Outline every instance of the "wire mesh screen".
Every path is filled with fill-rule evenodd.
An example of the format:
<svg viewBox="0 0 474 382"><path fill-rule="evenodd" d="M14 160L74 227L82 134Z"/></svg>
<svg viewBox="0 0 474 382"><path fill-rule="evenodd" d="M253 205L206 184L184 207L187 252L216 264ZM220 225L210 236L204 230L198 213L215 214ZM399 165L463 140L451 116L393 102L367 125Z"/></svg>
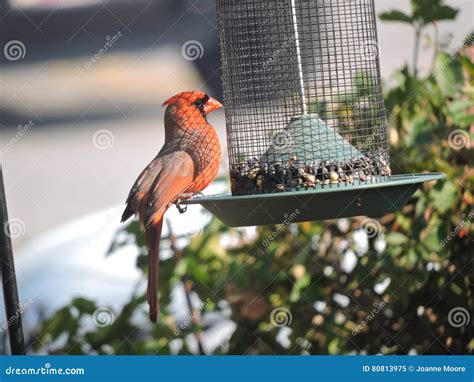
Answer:
<svg viewBox="0 0 474 382"><path fill-rule="evenodd" d="M374 0L217 0L217 15L222 57L222 69L232 194L236 195L291 191L320 187L340 187L363 182L385 181L391 174L387 146L387 127L381 87L374 5Z"/></svg>

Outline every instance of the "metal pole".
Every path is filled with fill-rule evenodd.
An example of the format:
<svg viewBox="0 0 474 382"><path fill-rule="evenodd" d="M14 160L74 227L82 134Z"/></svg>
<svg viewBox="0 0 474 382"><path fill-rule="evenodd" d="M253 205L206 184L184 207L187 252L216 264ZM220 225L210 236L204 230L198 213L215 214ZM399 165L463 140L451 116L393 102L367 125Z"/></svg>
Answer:
<svg viewBox="0 0 474 382"><path fill-rule="evenodd" d="M3 177L3 170L0 164L0 215L2 223L0 231L0 249L2 284L4 299L6 315L7 320L6 325L8 329L11 354L16 355L22 355L26 354L22 327L21 308L19 301L11 240L8 225L8 217L6 199Z"/></svg>
<svg viewBox="0 0 474 382"><path fill-rule="evenodd" d="M302 114L307 114L307 109L305 95L304 81L302 63L299 37L296 10L295 0L291 0L292 18L293 22L295 43L297 59L298 71L300 86L300 96L301 108Z"/></svg>

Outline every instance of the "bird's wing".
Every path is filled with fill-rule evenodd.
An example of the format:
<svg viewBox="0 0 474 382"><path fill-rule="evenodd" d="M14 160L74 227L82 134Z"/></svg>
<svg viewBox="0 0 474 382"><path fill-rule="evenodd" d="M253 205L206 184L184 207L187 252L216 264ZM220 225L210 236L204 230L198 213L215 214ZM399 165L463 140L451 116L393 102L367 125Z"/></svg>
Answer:
<svg viewBox="0 0 474 382"><path fill-rule="evenodd" d="M172 203L190 186L194 179L195 166L192 157L186 152L182 151L178 151L158 158L160 165L160 170L158 174L154 179L149 189L148 196L140 201L139 216L145 226L158 222L162 217L168 206Z"/></svg>
<svg viewBox="0 0 474 382"><path fill-rule="evenodd" d="M145 168L140 174L136 180L130 191L126 201L126 206L124 211L122 215L121 221L123 222L127 220L134 214L138 212L138 208L140 201L148 192L154 180L161 170L162 168L162 161L157 157L148 164Z"/></svg>
<svg viewBox="0 0 474 382"><path fill-rule="evenodd" d="M145 225L145 220L148 209L148 206L151 202L150 197L155 191L156 193L153 197L156 199L155 210L158 203L164 203L166 199L171 199L165 203L165 207L174 200L175 197L184 191L184 189L172 197L175 191L181 189L180 183L183 183L183 187L193 180L194 168L194 163L190 155L182 151L177 151L164 155L160 155L148 164L136 180L128 196L125 209L122 216L122 223L136 213L140 214L140 219Z"/></svg>

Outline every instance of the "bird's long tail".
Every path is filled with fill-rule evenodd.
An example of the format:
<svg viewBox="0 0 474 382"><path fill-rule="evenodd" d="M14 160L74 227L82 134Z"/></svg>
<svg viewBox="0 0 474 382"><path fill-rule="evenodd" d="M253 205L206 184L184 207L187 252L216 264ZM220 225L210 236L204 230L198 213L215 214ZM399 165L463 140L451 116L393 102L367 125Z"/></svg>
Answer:
<svg viewBox="0 0 474 382"><path fill-rule="evenodd" d="M150 313L150 319L153 323L157 322L159 312L158 289L159 260L159 254L161 234L163 223L163 217L157 222L149 225L146 229L146 238L149 250L148 263L149 264L148 275L147 301L149 305Z"/></svg>

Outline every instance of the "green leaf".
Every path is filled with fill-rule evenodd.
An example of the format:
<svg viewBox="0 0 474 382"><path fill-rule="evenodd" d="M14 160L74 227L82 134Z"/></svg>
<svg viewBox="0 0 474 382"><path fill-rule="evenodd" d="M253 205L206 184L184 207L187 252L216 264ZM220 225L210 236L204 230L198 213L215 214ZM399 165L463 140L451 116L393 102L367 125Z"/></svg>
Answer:
<svg viewBox="0 0 474 382"><path fill-rule="evenodd" d="M188 261L185 261L188 259L181 259L176 265L174 269L174 274L180 277L181 277L185 276L188 271Z"/></svg>
<svg viewBox="0 0 474 382"><path fill-rule="evenodd" d="M463 112L468 112L470 107L472 106L472 104L470 100L464 99L460 99L462 100L456 100L452 102L448 105L448 109L450 113L454 115L455 114Z"/></svg>
<svg viewBox="0 0 474 382"><path fill-rule="evenodd" d="M289 298L290 302L295 302L299 300L301 296L301 290L309 286L311 282L311 278L309 274L305 274L302 278L298 280L293 284L293 288L292 290Z"/></svg>
<svg viewBox="0 0 474 382"><path fill-rule="evenodd" d="M380 20L385 21L399 22L411 24L413 21L411 17L400 11L396 10L390 10L392 11L385 12L379 15Z"/></svg>
<svg viewBox="0 0 474 382"><path fill-rule="evenodd" d="M417 251L414 250L416 249L411 248L408 250L407 257L407 258L411 266L415 266L418 261L418 256Z"/></svg>
<svg viewBox="0 0 474 382"><path fill-rule="evenodd" d="M432 141L431 136L430 122L428 120L426 115L420 113L414 116L414 118L410 121L409 125L410 131L409 129L408 145L420 144L424 144L428 143Z"/></svg>
<svg viewBox="0 0 474 382"><path fill-rule="evenodd" d="M376 95L377 93L377 89L378 81L376 77L375 73L371 73L370 71L365 70L361 70L356 73L354 77L354 86L357 92L357 95L361 97L365 96Z"/></svg>
<svg viewBox="0 0 474 382"><path fill-rule="evenodd" d="M436 59L434 75L438 85L441 91L444 96L454 96L461 88L463 84L464 79L461 66L458 61L455 60L446 53L439 53Z"/></svg>
<svg viewBox="0 0 474 382"><path fill-rule="evenodd" d="M468 72L469 76L473 77L474 75L474 64L471 60L471 59L464 55L460 55L462 56L459 56L459 61L463 68Z"/></svg>
<svg viewBox="0 0 474 382"><path fill-rule="evenodd" d="M82 314L93 314L96 309L96 306L94 302L84 298L75 298L72 303L71 305L77 308L81 315Z"/></svg>
<svg viewBox="0 0 474 382"><path fill-rule="evenodd" d="M449 209L454 207L457 199L457 189L453 182L447 181L437 183L435 187L430 191L430 197L432 198L434 207L441 213L445 213Z"/></svg>
<svg viewBox="0 0 474 382"><path fill-rule="evenodd" d="M442 248L441 242L446 235L446 230L443 226L443 222L438 217L434 215L430 220L427 229L427 235L423 241L423 243L429 250L437 252L441 250Z"/></svg>
<svg viewBox="0 0 474 382"><path fill-rule="evenodd" d="M324 101L317 101L315 102L310 104L309 107L309 112L318 114L321 119L325 120L328 116L328 112L327 103Z"/></svg>
<svg viewBox="0 0 474 382"><path fill-rule="evenodd" d="M386 235L386 240L387 244L395 246L399 246L403 244L408 242L408 237L403 234L399 232L391 232Z"/></svg>
<svg viewBox="0 0 474 382"><path fill-rule="evenodd" d="M339 338L336 337L331 340L328 346L328 351L330 355L334 355L338 353L339 347Z"/></svg>
<svg viewBox="0 0 474 382"><path fill-rule="evenodd" d="M454 20L456 17L458 13L458 9L453 8L449 6L441 6L434 9L433 12L429 13L425 19L426 22L430 22L448 20Z"/></svg>
<svg viewBox="0 0 474 382"><path fill-rule="evenodd" d="M447 115L452 118L454 124L462 128L466 128L470 126L474 123L474 115L470 112L470 108L472 104L472 101L467 99L459 99L461 100L456 100L448 104L446 110Z"/></svg>
<svg viewBox="0 0 474 382"><path fill-rule="evenodd" d="M455 116L454 117L454 124L458 125L459 127L466 128L470 126L474 125L474 115L468 114L463 114L461 113Z"/></svg>
<svg viewBox="0 0 474 382"><path fill-rule="evenodd" d="M412 4L413 19L418 21L421 25L425 25L433 22L447 20L452 20L456 18L458 10L449 6L442 5L440 0L412 0L411 4Z"/></svg>

